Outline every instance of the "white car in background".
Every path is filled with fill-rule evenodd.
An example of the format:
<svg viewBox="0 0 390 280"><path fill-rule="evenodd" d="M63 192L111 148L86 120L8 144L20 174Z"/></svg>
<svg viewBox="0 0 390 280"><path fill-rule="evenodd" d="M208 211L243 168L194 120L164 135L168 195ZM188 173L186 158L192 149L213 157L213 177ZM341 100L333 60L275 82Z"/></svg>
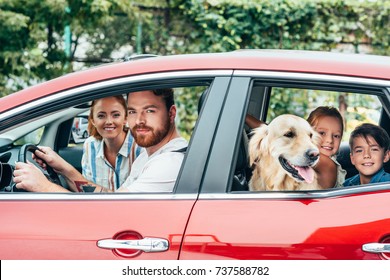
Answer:
<svg viewBox="0 0 390 280"><path fill-rule="evenodd" d="M81 116L77 118L75 118L75 132L77 135L78 136L84 139L88 138L89 135L88 130L88 118L85 116Z"/></svg>

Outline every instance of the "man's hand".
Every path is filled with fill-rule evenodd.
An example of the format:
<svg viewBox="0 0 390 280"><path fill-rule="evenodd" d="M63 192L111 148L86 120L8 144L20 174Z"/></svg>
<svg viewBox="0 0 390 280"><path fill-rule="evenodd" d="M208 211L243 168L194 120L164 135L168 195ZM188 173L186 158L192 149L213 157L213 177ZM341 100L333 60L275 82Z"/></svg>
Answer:
<svg viewBox="0 0 390 280"><path fill-rule="evenodd" d="M14 176L14 181L16 184L16 188L21 189L32 192L67 192L69 191L57 185L50 182L42 172L40 169L30 162L25 163L21 162L17 162L15 165Z"/></svg>
<svg viewBox="0 0 390 280"><path fill-rule="evenodd" d="M32 156L35 161L44 169L46 170L47 167L46 164L52 167L55 172L59 174L63 174L68 164L68 163L55 152L51 149L52 148L42 146L37 150L36 150Z"/></svg>
<svg viewBox="0 0 390 280"><path fill-rule="evenodd" d="M14 181L18 189L22 189L33 192L37 192L42 191L39 186L44 186L50 183L41 171L35 166L31 162L25 163L21 162L17 162L15 166L14 177Z"/></svg>

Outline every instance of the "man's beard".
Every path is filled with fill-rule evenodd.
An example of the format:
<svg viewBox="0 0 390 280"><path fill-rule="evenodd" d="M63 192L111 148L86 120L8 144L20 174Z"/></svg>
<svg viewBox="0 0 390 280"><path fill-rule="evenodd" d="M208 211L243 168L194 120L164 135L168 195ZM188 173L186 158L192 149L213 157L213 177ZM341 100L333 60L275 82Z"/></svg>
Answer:
<svg viewBox="0 0 390 280"><path fill-rule="evenodd" d="M131 133L134 138L134 139L138 146L146 148L154 146L158 144L168 135L170 127L170 125L169 118L165 124L164 124L162 129L154 129L151 127L143 125L138 125L134 126L131 130ZM151 130L150 131L152 135L138 135L136 130L138 129L138 128Z"/></svg>

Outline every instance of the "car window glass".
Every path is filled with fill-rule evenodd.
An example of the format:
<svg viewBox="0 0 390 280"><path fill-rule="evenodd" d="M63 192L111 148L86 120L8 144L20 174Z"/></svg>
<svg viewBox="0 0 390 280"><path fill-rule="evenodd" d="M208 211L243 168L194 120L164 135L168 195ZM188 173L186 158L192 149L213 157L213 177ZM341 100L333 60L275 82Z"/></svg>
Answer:
<svg viewBox="0 0 390 280"><path fill-rule="evenodd" d="M19 148L25 144L31 144L44 146L48 146L56 152L66 161L81 173L83 171L82 158L85 140L89 137L88 130L88 119L90 102L93 100L92 94L88 93L83 92L84 97L80 99L80 103L73 103L72 106L59 104L57 111L43 110L41 116L26 123L21 126L16 126L7 131L11 139L14 134L17 138L13 143L9 161L11 167L19 155ZM189 81L190 86L185 86L182 82L179 87L172 87L174 90L174 99L176 107L176 115L175 124L180 134L186 141L190 142L192 135L198 119L198 108L199 98L213 81L209 79L201 82L197 81ZM116 172L116 169L113 175L120 174L123 178L116 177L108 182L120 182L119 187L129 177L128 173L124 172ZM61 185L67 189L71 189L67 182L60 174ZM138 84L135 91L146 90L154 90L156 85L152 88L143 87L142 90ZM132 89L130 84L126 91L121 90L119 94L127 95L127 92ZM24 135L23 132L39 126L39 124L44 124L38 128ZM10 190L3 185L3 190L7 189L7 192L17 191L10 185ZM99 175L103 178L108 177L99 171L94 173ZM185 154L187 149L178 149L180 153ZM139 155L142 149L137 147L136 154ZM110 86L106 92L115 92ZM30 159L32 151L28 150L28 155ZM4 156L3 160L8 161L8 157ZM128 163L125 161L119 161L124 164ZM91 94L90 100L86 98ZM92 181L98 184L101 182ZM119 168L123 166L118 164ZM183 141L179 141L182 145Z"/></svg>
<svg viewBox="0 0 390 280"><path fill-rule="evenodd" d="M266 120L268 123L277 116L281 114L293 114L307 119L311 111L320 106L331 106L337 108L345 120L345 129L342 141L348 141L351 131L360 124L366 122L378 124L382 107L381 103L377 96L365 94L360 94L348 92L330 91L310 89L285 88L273 87L271 93L269 107Z"/></svg>
<svg viewBox="0 0 390 280"><path fill-rule="evenodd" d="M203 86L197 86L195 87L175 88L175 104L177 108L176 120L176 125L182 137L189 141L198 118L198 106L200 97L207 87Z"/></svg>
<svg viewBox="0 0 390 280"><path fill-rule="evenodd" d="M176 120L176 125L179 130L182 137L189 141L190 139L198 117L198 104L200 96L205 90L208 87L204 86L196 86L192 87L186 87L174 88L175 96L175 104L177 109ZM77 146L81 146L89 136L88 129L88 120L89 110L88 110L74 117L68 146L71 147Z"/></svg>
<svg viewBox="0 0 390 280"><path fill-rule="evenodd" d="M311 112L319 106L328 106L336 108L340 113L344 120L344 131L338 151L332 156L336 160L346 172L345 179L349 178L357 174L357 170L351 162L349 154L350 152L348 141L351 133L357 126L363 123L371 123L376 125L380 125L381 115L384 111L379 95L375 95L371 93L340 91L334 88L327 90L314 88L294 87L283 87L264 85L255 82L253 86L248 105L247 115L250 115L268 124L277 117L284 114L291 114L302 118L306 120ZM239 148L234 177L231 190L244 190L250 187L246 185L253 177L254 165L250 166L250 150L247 146L248 153L247 164L246 168L242 163L242 151L246 151L242 147L244 141L242 139L239 144ZM246 122L246 135L249 139L253 136L252 129ZM385 164L385 170L389 167ZM268 169L271 164L267 163ZM272 178L276 177L275 173Z"/></svg>
<svg viewBox="0 0 390 280"><path fill-rule="evenodd" d="M82 145L89 136L88 129L88 116L83 113L74 118L73 121L71 132L71 137L69 138L69 142L70 146L77 145Z"/></svg>
<svg viewBox="0 0 390 280"><path fill-rule="evenodd" d="M17 146L21 146L25 144L30 143L36 145L37 145L41 142L40 141L45 129L45 127L43 126L33 131L14 141L14 145Z"/></svg>
<svg viewBox="0 0 390 280"><path fill-rule="evenodd" d="M174 92L175 104L177 109L176 114L175 124L181 136L189 142L198 118L198 104L200 95L204 92L207 87L205 86L195 86L191 87L182 87L174 88ZM85 141L89 136L88 129L88 120L89 110L86 111L75 116L72 120L72 126L67 147L63 148L58 151L64 159L73 165L77 169L81 172L82 168L81 162L83 150L83 145ZM136 155L140 154L136 151ZM99 182L102 184L105 182Z"/></svg>

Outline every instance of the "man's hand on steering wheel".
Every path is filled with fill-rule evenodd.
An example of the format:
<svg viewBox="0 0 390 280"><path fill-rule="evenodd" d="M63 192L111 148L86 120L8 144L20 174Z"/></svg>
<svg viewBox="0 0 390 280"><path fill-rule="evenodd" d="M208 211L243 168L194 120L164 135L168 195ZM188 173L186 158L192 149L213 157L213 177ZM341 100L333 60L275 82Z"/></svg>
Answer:
<svg viewBox="0 0 390 280"><path fill-rule="evenodd" d="M33 192L45 192L45 186L52 184L39 168L30 162L25 163L23 162L17 162L15 165L15 169L13 174L14 178L13 180L17 189Z"/></svg>
<svg viewBox="0 0 390 280"><path fill-rule="evenodd" d="M42 148L42 149L32 144L26 144L21 147L19 154L19 159L18 157L19 162L27 163L27 156L28 152L32 152L32 157L37 163L40 166L47 171L48 174L47 177L50 181L61 186L61 182L57 173L51 165L55 165L56 160L55 157L61 158L54 152L50 149L46 147ZM25 167L31 174L36 172ZM32 165L38 170L42 173L42 171L31 163L30 164ZM43 149L47 149L47 155L46 153ZM49 163L46 161L50 161Z"/></svg>

